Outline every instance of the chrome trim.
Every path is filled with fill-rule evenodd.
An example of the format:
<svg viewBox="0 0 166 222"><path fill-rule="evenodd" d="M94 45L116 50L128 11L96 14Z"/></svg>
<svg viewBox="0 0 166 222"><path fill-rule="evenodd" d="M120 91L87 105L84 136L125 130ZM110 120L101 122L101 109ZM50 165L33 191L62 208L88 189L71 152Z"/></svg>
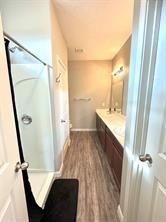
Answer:
<svg viewBox="0 0 166 222"><path fill-rule="evenodd" d="M37 56L30 51L21 44L16 40L8 34L5 32L3 32L3 33L5 37L13 42L18 46L29 54L40 62L44 65L46 65L50 67L50 68L54 68L52 66L48 64L43 61Z"/></svg>
<svg viewBox="0 0 166 222"><path fill-rule="evenodd" d="M152 160L152 156L151 158L150 154L146 154L144 155L139 155L139 159L141 162L145 162L148 161L151 165L153 161Z"/></svg>
<svg viewBox="0 0 166 222"><path fill-rule="evenodd" d="M27 162L22 162L24 163L17 162L15 168L15 172L18 172L19 170L23 170L22 171L27 169L29 167L29 163Z"/></svg>
<svg viewBox="0 0 166 222"><path fill-rule="evenodd" d="M21 121L24 123L22 124L28 125L32 123L32 117L28 115L24 114L21 118Z"/></svg>

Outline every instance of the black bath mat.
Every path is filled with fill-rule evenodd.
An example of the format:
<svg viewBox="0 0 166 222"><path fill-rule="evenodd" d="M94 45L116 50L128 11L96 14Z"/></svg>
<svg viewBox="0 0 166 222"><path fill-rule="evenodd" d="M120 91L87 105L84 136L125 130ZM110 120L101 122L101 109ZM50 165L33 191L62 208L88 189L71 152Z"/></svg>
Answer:
<svg viewBox="0 0 166 222"><path fill-rule="evenodd" d="M43 217L42 216L41 222L76 222L77 209L78 193L78 189L79 183L77 179L56 179L53 184L49 194L45 205Z"/></svg>

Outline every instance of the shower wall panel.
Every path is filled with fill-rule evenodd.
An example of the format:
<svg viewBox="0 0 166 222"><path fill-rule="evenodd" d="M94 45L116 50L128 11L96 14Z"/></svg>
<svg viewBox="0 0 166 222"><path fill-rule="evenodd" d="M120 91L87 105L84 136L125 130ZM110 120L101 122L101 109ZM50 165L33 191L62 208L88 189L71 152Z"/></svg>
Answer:
<svg viewBox="0 0 166 222"><path fill-rule="evenodd" d="M50 171L54 171L54 166L53 137L51 117L50 95L49 88L47 67L39 64L12 64L12 74L15 93L16 101L17 112L20 130L21 138L25 160L29 162L31 170ZM22 120L23 116L27 116L32 118L32 122L29 124L24 123Z"/></svg>

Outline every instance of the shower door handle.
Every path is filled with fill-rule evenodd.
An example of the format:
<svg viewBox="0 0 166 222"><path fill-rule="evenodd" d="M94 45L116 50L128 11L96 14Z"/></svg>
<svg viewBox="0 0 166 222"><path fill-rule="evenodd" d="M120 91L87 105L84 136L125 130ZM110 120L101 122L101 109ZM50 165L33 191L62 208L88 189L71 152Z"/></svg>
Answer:
<svg viewBox="0 0 166 222"><path fill-rule="evenodd" d="M28 115L24 114L21 119L23 123L23 124L28 125L32 123L32 117Z"/></svg>
<svg viewBox="0 0 166 222"><path fill-rule="evenodd" d="M15 172L18 172L19 170L23 170L22 171L27 169L29 167L29 163L27 162L22 162L24 163L17 162L15 168Z"/></svg>

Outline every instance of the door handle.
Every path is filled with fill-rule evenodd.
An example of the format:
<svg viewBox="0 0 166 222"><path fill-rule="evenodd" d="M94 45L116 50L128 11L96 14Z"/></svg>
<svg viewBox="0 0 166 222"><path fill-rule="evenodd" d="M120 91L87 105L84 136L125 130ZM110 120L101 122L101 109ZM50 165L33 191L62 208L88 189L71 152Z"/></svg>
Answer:
<svg viewBox="0 0 166 222"><path fill-rule="evenodd" d="M21 119L23 123L23 124L28 125L32 123L32 117L28 115L24 114L21 118Z"/></svg>
<svg viewBox="0 0 166 222"><path fill-rule="evenodd" d="M66 121L62 119L61 118L61 123L65 123Z"/></svg>
<svg viewBox="0 0 166 222"><path fill-rule="evenodd" d="M27 162L22 162L24 163L17 162L15 168L15 172L18 172L19 170L23 170L22 171L27 169L29 167L29 163Z"/></svg>
<svg viewBox="0 0 166 222"><path fill-rule="evenodd" d="M147 154L143 155L139 155L139 159L141 162L145 162L148 161L151 165L153 161L152 162L152 158L150 154Z"/></svg>
<svg viewBox="0 0 166 222"><path fill-rule="evenodd" d="M62 74L63 73L59 73L59 74L56 78L56 82L59 83L60 83L60 78Z"/></svg>

